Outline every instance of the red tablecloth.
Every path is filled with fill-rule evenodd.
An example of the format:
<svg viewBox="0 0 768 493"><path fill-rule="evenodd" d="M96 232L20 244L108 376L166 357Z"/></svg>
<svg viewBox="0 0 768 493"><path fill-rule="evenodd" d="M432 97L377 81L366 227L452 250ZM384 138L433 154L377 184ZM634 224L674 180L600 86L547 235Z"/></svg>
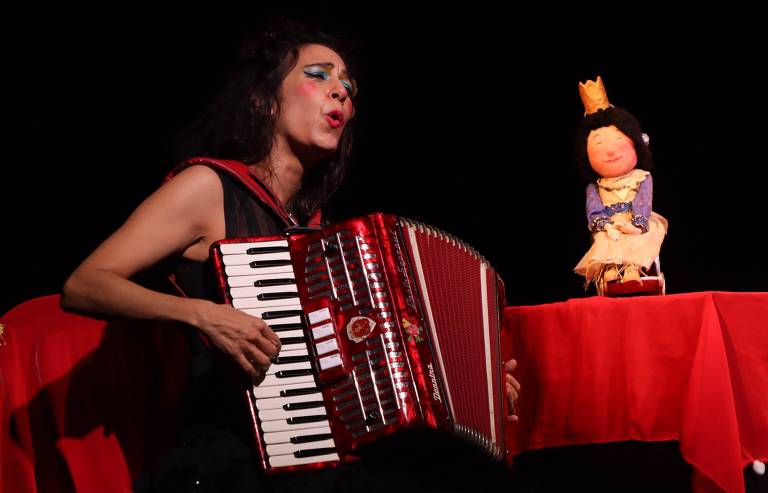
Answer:
<svg viewBox="0 0 768 493"><path fill-rule="evenodd" d="M683 458L694 467L694 488L700 491L744 492L743 467L754 459L768 460L768 293L704 292L664 296L620 298L595 297L545 305L506 308L503 346L519 363L516 375L523 385L518 405L519 422L508 428L509 447L512 454L536 448L630 440L678 440Z"/></svg>
<svg viewBox="0 0 768 493"><path fill-rule="evenodd" d="M513 453L535 448L625 440L679 440L683 457L708 479L698 483L703 488L719 485L726 491L743 491L741 469L750 460L768 458L768 293L694 293L684 295L621 299L591 298L540 306L511 308L506 311L505 348L520 361L516 373L524 387L519 403L520 423L509 428L510 449ZM0 490L11 492L70 491L129 492L131 482L173 440L175 411L183 380L187 351L185 335L179 330L152 330L142 326L111 324L60 312L56 295L24 303L3 317L5 345L0 347Z"/></svg>

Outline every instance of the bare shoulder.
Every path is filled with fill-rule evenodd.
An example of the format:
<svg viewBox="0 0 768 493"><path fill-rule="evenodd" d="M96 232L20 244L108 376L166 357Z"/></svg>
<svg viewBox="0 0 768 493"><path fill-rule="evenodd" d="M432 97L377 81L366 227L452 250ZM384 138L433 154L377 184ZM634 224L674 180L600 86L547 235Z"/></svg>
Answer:
<svg viewBox="0 0 768 493"><path fill-rule="evenodd" d="M223 202L223 189L218 175L211 168L196 165L185 169L164 184L145 200L138 210L147 209L155 211L161 209L169 213L191 214L193 215L204 214Z"/></svg>
<svg viewBox="0 0 768 493"><path fill-rule="evenodd" d="M222 189L221 182L216 172L209 167L202 165L193 165L183 170L162 186L161 189L169 189L176 193L185 193L191 195L197 195L201 194L206 195L216 194L220 195Z"/></svg>

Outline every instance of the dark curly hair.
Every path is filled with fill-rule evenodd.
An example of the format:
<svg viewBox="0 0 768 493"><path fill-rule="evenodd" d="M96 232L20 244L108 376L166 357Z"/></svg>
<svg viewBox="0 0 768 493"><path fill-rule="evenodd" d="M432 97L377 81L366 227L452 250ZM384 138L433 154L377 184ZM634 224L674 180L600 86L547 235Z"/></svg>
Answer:
<svg viewBox="0 0 768 493"><path fill-rule="evenodd" d="M637 120L626 110L616 107L610 107L585 116L577 128L574 144L574 153L584 179L588 182L595 182L599 177L590 165L587 150L587 140L591 131L600 128L614 125L632 141L638 158L637 168L649 171L653 168L653 161L650 149L643 139L643 133Z"/></svg>
<svg viewBox="0 0 768 493"><path fill-rule="evenodd" d="M205 113L188 128L177 136L176 143L178 159L183 160L195 157L211 157L237 160L247 164L257 163L265 159L272 150L274 129L279 114L271 108L280 108L279 91L284 78L297 62L300 48L308 44L321 44L337 52L344 59L350 73L354 73L354 47L349 40L325 32L318 27L296 20L278 19L269 21L259 34L245 40L242 45L239 62L230 73L225 87ZM341 184L347 167L352 145L351 121L345 128L337 149L333 155L314 164L304 175L301 189L287 205L303 225L325 203Z"/></svg>

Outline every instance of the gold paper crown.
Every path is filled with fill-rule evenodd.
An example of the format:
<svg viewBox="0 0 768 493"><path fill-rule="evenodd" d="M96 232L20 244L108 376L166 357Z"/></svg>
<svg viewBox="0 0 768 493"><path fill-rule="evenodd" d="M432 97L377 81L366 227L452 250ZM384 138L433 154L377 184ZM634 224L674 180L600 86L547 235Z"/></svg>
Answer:
<svg viewBox="0 0 768 493"><path fill-rule="evenodd" d="M579 91L585 110L585 116L596 112L599 110L611 107L601 78L599 75L595 81L588 81L585 83L579 83Z"/></svg>

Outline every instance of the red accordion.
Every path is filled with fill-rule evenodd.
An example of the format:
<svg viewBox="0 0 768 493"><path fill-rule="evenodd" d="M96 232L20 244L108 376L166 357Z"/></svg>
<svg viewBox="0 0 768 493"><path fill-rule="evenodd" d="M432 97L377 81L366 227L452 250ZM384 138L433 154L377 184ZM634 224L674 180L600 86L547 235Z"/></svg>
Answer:
<svg viewBox="0 0 768 493"><path fill-rule="evenodd" d="M451 431L473 440L498 459L504 455L504 383L499 340L502 286L497 274L483 257L456 238L428 226L399 217L379 213L338 223L319 230L290 234L286 237L241 238L218 241L211 250L222 296L236 308L264 319L282 340L282 350L262 383L248 391L254 429L265 470L324 466L353 458L355 448L404 428L421 426Z"/></svg>

